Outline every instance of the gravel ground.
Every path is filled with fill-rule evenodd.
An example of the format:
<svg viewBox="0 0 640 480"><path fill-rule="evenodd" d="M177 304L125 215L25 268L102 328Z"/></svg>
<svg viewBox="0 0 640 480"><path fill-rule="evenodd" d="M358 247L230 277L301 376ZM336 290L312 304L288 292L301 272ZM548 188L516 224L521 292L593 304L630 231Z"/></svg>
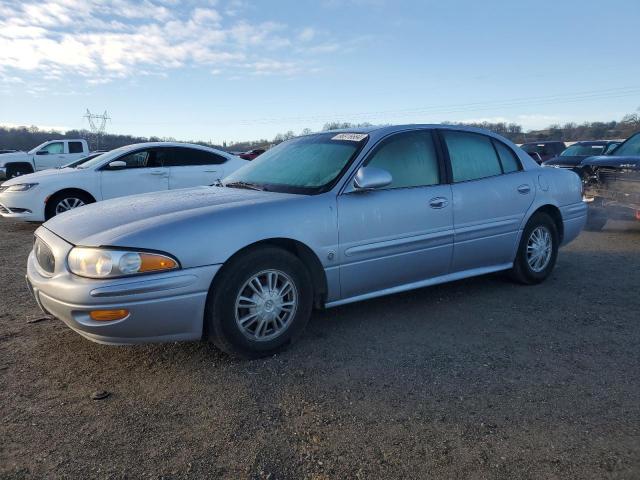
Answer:
<svg viewBox="0 0 640 480"><path fill-rule="evenodd" d="M56 320L35 321L42 317L25 288L23 276L35 226L0 220L0 414L0 478L267 478L271 479L476 478L530 479L577 478L640 478L640 226L614 222L602 233L585 233L561 251L557 268L546 284L533 287L516 286L497 275L457 282L315 313L302 340L287 352L265 360L246 362L232 360L208 345L196 343L109 348L86 341ZM107 399L92 400L93 391L110 391Z"/></svg>

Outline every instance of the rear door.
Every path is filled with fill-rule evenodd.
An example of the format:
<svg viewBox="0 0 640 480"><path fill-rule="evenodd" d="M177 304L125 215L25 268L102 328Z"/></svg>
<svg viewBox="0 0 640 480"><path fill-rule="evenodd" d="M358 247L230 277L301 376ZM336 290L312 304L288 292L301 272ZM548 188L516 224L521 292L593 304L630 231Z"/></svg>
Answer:
<svg viewBox="0 0 640 480"><path fill-rule="evenodd" d="M169 189L185 188L204 185L211 185L225 176L224 170L227 159L222 156L206 150L184 147L174 147L172 156L169 166Z"/></svg>
<svg viewBox="0 0 640 480"><path fill-rule="evenodd" d="M478 268L492 267L513 262L520 226L535 196L535 186L530 172L526 172L510 147L496 139L482 134L442 129L441 134L450 162L453 182L452 186L455 239L452 268L452 273Z"/></svg>
<svg viewBox="0 0 640 480"><path fill-rule="evenodd" d="M169 183L169 168L164 165L170 159L172 149L160 147L143 149L127 154L111 161L121 161L126 163L125 167L112 168L107 165L100 171L102 192L103 199L107 199L150 192L167 190Z"/></svg>
<svg viewBox="0 0 640 480"><path fill-rule="evenodd" d="M448 273L453 243L453 224L451 186L443 183L443 168L431 130L417 130L395 134L382 141L369 156L364 165L385 169L391 173L393 180L392 184L385 188L366 192L352 191L338 196L338 220L339 226L341 297L348 298L409 284Z"/></svg>

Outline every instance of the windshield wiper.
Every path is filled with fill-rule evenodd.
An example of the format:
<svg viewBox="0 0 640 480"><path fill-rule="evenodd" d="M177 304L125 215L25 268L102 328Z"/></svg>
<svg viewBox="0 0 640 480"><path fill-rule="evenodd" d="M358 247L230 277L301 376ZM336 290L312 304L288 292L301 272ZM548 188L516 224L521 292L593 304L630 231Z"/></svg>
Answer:
<svg viewBox="0 0 640 480"><path fill-rule="evenodd" d="M253 190L261 191L265 191L266 189L258 185L252 183L246 182L239 181L235 182L232 182L224 184L225 187L237 188Z"/></svg>

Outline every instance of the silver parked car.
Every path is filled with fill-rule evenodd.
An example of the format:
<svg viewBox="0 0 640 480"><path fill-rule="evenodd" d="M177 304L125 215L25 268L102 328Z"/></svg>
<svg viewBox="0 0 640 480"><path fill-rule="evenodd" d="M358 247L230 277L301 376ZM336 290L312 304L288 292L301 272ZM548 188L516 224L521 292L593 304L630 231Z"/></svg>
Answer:
<svg viewBox="0 0 640 480"><path fill-rule="evenodd" d="M530 285L547 279L555 264L559 246L574 240L587 221L579 176L568 170L542 168L512 143L488 131L455 126L409 125L322 133L296 138L271 149L215 186L147 194L102 202L57 216L36 231L36 241L28 262L28 279L40 307L85 337L106 344L208 339L223 350L244 357L264 356L280 350L301 334L314 307L329 307L506 269L518 281Z"/></svg>

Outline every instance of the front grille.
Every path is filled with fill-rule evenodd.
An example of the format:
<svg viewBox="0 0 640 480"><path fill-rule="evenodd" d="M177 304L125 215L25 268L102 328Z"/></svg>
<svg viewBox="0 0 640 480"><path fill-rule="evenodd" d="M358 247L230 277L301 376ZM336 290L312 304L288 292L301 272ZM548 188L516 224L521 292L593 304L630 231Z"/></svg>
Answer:
<svg viewBox="0 0 640 480"><path fill-rule="evenodd" d="M55 270L55 258L49 246L39 238L37 236L34 245L34 254L39 265L45 272L52 274Z"/></svg>

